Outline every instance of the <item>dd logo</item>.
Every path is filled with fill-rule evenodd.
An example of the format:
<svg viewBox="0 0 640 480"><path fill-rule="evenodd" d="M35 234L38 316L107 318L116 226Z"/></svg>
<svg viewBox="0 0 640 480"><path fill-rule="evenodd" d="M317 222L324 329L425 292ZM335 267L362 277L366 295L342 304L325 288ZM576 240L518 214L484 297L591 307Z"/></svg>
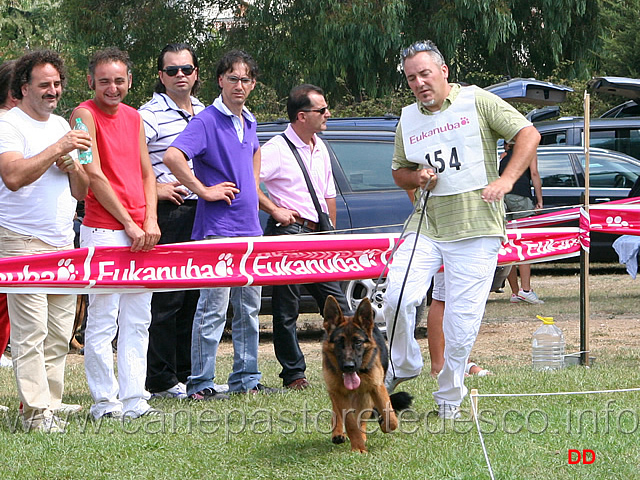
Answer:
<svg viewBox="0 0 640 480"><path fill-rule="evenodd" d="M581 451L574 449L568 449L568 464L579 464L582 460L582 464L591 464L595 462L596 456L595 452L589 449L585 449Z"/></svg>

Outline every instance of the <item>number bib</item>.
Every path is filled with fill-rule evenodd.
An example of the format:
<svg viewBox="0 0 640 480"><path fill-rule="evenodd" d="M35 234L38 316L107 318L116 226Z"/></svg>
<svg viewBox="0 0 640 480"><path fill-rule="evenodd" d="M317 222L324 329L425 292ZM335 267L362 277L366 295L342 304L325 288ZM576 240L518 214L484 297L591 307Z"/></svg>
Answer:
<svg viewBox="0 0 640 480"><path fill-rule="evenodd" d="M488 183L484 160L483 146L475 103L475 86L462 88L452 104L446 110L434 115L423 115L415 103L403 108L401 118L405 155L409 161L434 169L437 175L437 183L431 195L441 196L462 193L479 189L485 187Z"/></svg>

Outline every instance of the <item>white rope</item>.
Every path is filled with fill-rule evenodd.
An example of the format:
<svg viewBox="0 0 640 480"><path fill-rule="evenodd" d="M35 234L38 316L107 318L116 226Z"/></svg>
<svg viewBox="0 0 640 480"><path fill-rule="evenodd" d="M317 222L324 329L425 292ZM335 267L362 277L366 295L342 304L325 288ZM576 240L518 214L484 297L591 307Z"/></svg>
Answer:
<svg viewBox="0 0 640 480"><path fill-rule="evenodd" d="M480 395L472 393L470 397L474 420L476 425L482 448L485 459L489 472L491 480L495 480L495 479L487 451L482 433L479 422L477 407L474 397L479 397Z"/></svg>
<svg viewBox="0 0 640 480"><path fill-rule="evenodd" d="M597 390L573 392L557 392L535 393L507 394L480 394L475 391L470 394L471 407L473 414L475 424L477 429L485 459L490 476L492 480L496 480L495 479L482 433L479 422L477 406L475 399L482 397L521 397L544 396L574 395L629 392L640 391L640 388L628 388L626 389L604 390Z"/></svg>
<svg viewBox="0 0 640 480"><path fill-rule="evenodd" d="M477 394L476 397L520 397L543 396L575 395L590 394L610 393L623 392L627 392L640 391L640 388L631 388L627 389L607 390L582 391L576 392L559 392L537 393L504 394Z"/></svg>

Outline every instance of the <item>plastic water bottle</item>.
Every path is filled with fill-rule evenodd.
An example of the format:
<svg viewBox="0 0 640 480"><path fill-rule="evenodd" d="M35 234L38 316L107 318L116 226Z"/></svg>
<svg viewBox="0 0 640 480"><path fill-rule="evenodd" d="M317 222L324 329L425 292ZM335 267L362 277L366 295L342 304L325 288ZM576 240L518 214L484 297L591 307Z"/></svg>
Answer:
<svg viewBox="0 0 640 480"><path fill-rule="evenodd" d="M543 325L537 329L533 335L532 346L532 362L534 370L546 370L559 369L564 367L565 340L562 332L555 324L552 317L543 317L538 315L537 318L543 321Z"/></svg>
<svg viewBox="0 0 640 480"><path fill-rule="evenodd" d="M82 150L78 149L78 159L80 164L87 164L91 163L93 159L91 147L87 150ZM82 121L80 117L76 118L76 123L73 130L80 130L84 131L88 133L88 129Z"/></svg>

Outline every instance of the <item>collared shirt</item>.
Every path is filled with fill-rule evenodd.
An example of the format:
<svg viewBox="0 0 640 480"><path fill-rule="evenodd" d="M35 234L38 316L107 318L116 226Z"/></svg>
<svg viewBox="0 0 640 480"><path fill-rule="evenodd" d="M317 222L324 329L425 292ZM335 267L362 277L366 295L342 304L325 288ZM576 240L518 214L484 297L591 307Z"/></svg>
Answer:
<svg viewBox="0 0 640 480"><path fill-rule="evenodd" d="M260 179L264 183L272 201L278 206L297 211L302 218L316 222L318 221L318 214L315 208L301 169L293 153L284 138L280 135L276 135L260 148L262 157ZM296 147L306 168L323 211L328 214L326 199L336 197L335 183L333 179L329 154L325 145L319 137L314 134L315 147L313 149L301 140L289 124L284 133Z"/></svg>
<svg viewBox="0 0 640 480"><path fill-rule="evenodd" d="M452 241L483 236L499 236L506 238L504 223L504 202L485 203L481 198L482 188L463 193L441 196L430 196L427 205L426 217L419 232L437 241ZM531 125L516 109L495 95L481 89L476 89L476 106L482 140L482 152L488 183L498 178L497 141L501 138L511 140L521 129ZM407 168L416 170L423 166L408 160L405 155L401 120L397 127L392 169ZM461 89L459 84L452 84L451 90L440 111L446 110L456 99ZM409 220L408 231L417 231L421 211L419 207ZM417 108L426 118L434 114L419 103Z"/></svg>
<svg viewBox="0 0 640 480"><path fill-rule="evenodd" d="M163 157L167 149L193 117L189 112L178 107L174 101L165 93L154 93L152 99L139 108L139 113L143 119L147 146L157 183L170 183L178 180L163 162ZM206 107L197 99L191 96L191 102L195 116ZM196 195L190 192L186 199L197 199ZM189 158L188 163L193 172L192 162Z"/></svg>
<svg viewBox="0 0 640 480"><path fill-rule="evenodd" d="M199 198L196 211L192 239L199 240L212 236L232 237L243 236L260 236L262 232L258 218L258 197L254 172L254 156L260 147L256 132L256 123L245 116L243 141L239 140L231 115L226 115L212 104L194 118L172 144L188 157L193 159L194 172L197 178L206 186L213 186L225 181L233 182L239 190L229 206L224 200L208 201Z"/></svg>
<svg viewBox="0 0 640 480"><path fill-rule="evenodd" d="M222 99L222 95L221 95L215 99L213 103L214 107L224 114L230 117L232 121L240 142L242 143L244 140L244 132L243 123L240 117L231 112L229 108L225 105ZM251 122L255 122L256 120L252 113L243 105L242 115Z"/></svg>

